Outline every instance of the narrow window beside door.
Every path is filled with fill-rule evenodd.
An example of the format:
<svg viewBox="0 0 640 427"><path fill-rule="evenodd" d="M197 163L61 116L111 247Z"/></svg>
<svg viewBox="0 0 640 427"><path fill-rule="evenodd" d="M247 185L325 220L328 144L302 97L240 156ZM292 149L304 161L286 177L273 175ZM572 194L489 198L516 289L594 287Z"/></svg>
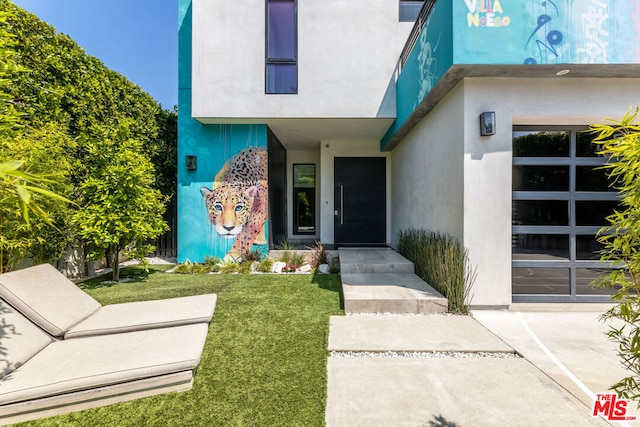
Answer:
<svg viewBox="0 0 640 427"><path fill-rule="evenodd" d="M315 221L315 164L293 164L293 222L294 234L315 234L316 230Z"/></svg>

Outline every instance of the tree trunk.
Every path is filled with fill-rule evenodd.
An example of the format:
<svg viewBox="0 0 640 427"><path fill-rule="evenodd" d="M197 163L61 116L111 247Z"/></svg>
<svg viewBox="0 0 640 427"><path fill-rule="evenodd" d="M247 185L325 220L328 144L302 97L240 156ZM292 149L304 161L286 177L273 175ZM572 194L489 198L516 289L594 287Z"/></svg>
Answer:
<svg viewBox="0 0 640 427"><path fill-rule="evenodd" d="M82 244L83 267L84 271L84 277L89 277L90 273L89 262L90 262L89 258L87 241L83 241Z"/></svg>
<svg viewBox="0 0 640 427"><path fill-rule="evenodd" d="M113 257L111 262L112 266L112 273L113 271L112 279L115 283L119 281L120 268L119 263L119 254L120 250L118 246L113 246L110 252L111 252L112 257Z"/></svg>

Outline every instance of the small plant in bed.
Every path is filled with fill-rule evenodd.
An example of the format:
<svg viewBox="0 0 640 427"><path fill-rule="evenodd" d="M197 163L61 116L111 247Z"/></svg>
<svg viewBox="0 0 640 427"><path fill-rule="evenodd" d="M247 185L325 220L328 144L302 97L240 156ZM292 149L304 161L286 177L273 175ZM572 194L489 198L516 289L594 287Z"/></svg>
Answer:
<svg viewBox="0 0 640 427"><path fill-rule="evenodd" d="M311 250L310 263L311 268L315 270L319 269L320 265L327 263L327 253L325 248L319 241L315 241L315 246L308 248Z"/></svg>
<svg viewBox="0 0 640 427"><path fill-rule="evenodd" d="M297 266L294 264L287 264L287 265L283 267L281 271L284 273L292 273L297 271Z"/></svg>

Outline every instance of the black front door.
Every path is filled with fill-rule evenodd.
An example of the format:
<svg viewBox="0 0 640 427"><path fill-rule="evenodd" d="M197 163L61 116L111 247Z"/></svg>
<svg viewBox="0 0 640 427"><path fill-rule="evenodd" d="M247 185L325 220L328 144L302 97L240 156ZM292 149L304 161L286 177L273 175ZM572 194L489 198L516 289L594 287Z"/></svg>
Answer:
<svg viewBox="0 0 640 427"><path fill-rule="evenodd" d="M386 157L335 157L334 162L334 240L336 245L373 245L386 243Z"/></svg>

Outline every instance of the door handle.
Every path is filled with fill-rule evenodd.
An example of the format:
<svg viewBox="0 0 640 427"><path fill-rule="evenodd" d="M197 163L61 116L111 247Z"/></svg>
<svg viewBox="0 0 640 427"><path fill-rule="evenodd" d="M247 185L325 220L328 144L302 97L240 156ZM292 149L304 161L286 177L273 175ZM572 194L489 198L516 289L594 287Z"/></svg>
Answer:
<svg viewBox="0 0 640 427"><path fill-rule="evenodd" d="M343 225L344 223L344 186L342 185L340 185L340 224Z"/></svg>

